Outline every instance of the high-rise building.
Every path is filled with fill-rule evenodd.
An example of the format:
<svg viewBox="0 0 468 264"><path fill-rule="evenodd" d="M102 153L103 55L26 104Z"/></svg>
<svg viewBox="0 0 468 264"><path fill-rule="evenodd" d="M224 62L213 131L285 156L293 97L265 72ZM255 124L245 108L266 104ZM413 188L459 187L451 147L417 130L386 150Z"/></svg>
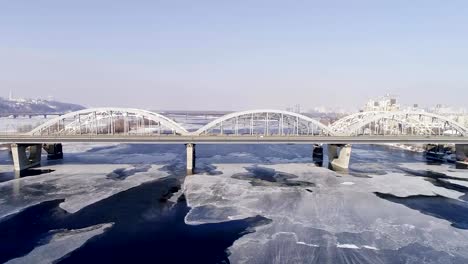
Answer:
<svg viewBox="0 0 468 264"><path fill-rule="evenodd" d="M396 96L394 96L387 94L386 96L376 99L372 99L368 101L363 110L364 111L397 111L401 108L397 101Z"/></svg>

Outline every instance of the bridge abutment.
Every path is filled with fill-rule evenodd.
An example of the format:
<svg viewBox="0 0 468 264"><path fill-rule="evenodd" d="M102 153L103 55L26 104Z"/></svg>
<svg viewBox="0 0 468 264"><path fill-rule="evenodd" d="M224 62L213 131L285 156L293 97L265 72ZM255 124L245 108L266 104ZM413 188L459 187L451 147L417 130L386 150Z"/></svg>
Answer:
<svg viewBox="0 0 468 264"><path fill-rule="evenodd" d="M328 157L330 165L335 169L348 169L351 156L351 149L352 149L350 144L342 145L344 144L329 144L328 147Z"/></svg>
<svg viewBox="0 0 468 264"><path fill-rule="evenodd" d="M456 144L455 149L456 147L456 159L457 157L456 168L459 169L468 169L468 144Z"/></svg>
<svg viewBox="0 0 468 264"><path fill-rule="evenodd" d="M186 144L186 157L187 155L186 163L187 175L190 175L194 173L195 165L196 152L195 151L195 144L191 143L187 143L189 144Z"/></svg>
<svg viewBox="0 0 468 264"><path fill-rule="evenodd" d="M42 144L11 144L11 150L14 166L15 171L20 171L41 165Z"/></svg>

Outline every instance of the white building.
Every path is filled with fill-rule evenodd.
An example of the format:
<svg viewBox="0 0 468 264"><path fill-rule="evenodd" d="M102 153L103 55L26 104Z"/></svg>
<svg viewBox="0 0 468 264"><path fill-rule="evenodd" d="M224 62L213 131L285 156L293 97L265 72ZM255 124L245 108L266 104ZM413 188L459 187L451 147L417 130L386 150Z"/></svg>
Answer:
<svg viewBox="0 0 468 264"><path fill-rule="evenodd" d="M400 110L400 106L397 102L396 96L392 96L387 94L386 96L376 99L372 99L368 101L363 110L364 111L396 111Z"/></svg>

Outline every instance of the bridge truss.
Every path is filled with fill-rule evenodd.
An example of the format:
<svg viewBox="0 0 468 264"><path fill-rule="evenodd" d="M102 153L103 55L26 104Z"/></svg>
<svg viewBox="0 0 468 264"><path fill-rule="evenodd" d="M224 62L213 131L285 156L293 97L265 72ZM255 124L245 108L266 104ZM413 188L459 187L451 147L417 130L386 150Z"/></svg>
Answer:
<svg viewBox="0 0 468 264"><path fill-rule="evenodd" d="M350 136L369 135L376 135L380 136L391 135L396 136L400 135L411 136L468 136L468 129L462 125L446 117L426 112L414 111L382 112L361 112L347 116L333 123L331 127L337 134Z"/></svg>
<svg viewBox="0 0 468 264"><path fill-rule="evenodd" d="M361 112L347 116L328 126L323 124L316 120L300 114L278 110L256 110L237 112L223 116L205 125L196 131L189 132L179 124L171 119L162 115L144 110L124 108L93 108L70 113L50 120L29 132L28 136L77 136L90 135L148 136L157 135L202 136L309 136L331 137L344 136L442 136L459 136L468 137L468 129L462 125L446 117L426 112L405 111L391 112Z"/></svg>
<svg viewBox="0 0 468 264"><path fill-rule="evenodd" d="M316 120L300 114L285 111L275 110L252 110L250 111L237 112L226 115L211 122L201 128L194 133L197 135L261 135L269 136L306 135L311 136L315 135L320 136L329 136L335 134L330 128Z"/></svg>
<svg viewBox="0 0 468 264"><path fill-rule="evenodd" d="M187 132L182 126L170 119L159 114L143 110L123 108L97 108L93 109L87 109L71 113L52 119L29 132L28 135L114 135L118 134L133 135L144 135L155 134L159 135L170 134L186 134Z"/></svg>

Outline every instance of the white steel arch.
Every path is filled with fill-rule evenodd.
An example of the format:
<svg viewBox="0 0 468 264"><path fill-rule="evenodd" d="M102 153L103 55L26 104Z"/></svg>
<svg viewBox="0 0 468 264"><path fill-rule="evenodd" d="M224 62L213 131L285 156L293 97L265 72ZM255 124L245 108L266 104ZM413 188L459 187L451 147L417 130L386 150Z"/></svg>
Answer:
<svg viewBox="0 0 468 264"><path fill-rule="evenodd" d="M343 134L348 134L348 130L349 126L356 123L361 121L367 116L371 116L379 113L383 113L384 112L379 112L373 111L371 112L360 112L351 114L343 117L339 119L330 125L330 129L331 128L338 133Z"/></svg>
<svg viewBox="0 0 468 264"><path fill-rule="evenodd" d="M30 131L27 135L72 135L91 134L95 135L102 134L176 134L184 135L188 133L186 129L174 121L162 115L145 110L129 108L109 108L96 108L86 109L74 112L68 113L50 120Z"/></svg>
<svg viewBox="0 0 468 264"><path fill-rule="evenodd" d="M231 113L221 117L209 123L191 134L198 135L210 134L219 135L226 135L230 134L237 135L285 135L334 135L335 133L332 129L316 120L300 114L281 110L262 109L258 110L251 110Z"/></svg>
<svg viewBox="0 0 468 264"><path fill-rule="evenodd" d="M458 136L468 136L468 129L462 125L455 121L443 116L431 113L420 111L409 111L377 112L361 112L347 116L335 122L331 126L337 133L350 136L362 134L396 134L419 135L443 135L447 131L455 131Z"/></svg>

